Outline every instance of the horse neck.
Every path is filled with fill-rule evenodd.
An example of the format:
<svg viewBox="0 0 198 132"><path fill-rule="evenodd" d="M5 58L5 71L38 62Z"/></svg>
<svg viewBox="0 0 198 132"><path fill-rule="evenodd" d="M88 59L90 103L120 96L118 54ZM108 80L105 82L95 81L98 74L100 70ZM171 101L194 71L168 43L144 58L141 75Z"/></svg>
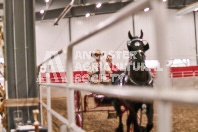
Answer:
<svg viewBox="0 0 198 132"><path fill-rule="evenodd" d="M132 65L130 67L130 77L134 79L135 80L142 82L144 82L148 80L149 79L148 72L147 68L146 67L142 70L137 70L137 67L133 68L135 67Z"/></svg>

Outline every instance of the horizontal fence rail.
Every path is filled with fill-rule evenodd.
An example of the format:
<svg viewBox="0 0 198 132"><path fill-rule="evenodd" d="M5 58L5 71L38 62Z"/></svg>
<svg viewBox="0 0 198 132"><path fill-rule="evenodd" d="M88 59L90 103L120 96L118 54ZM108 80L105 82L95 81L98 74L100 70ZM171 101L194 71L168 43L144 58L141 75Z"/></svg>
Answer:
<svg viewBox="0 0 198 132"><path fill-rule="evenodd" d="M171 70L169 73L169 77L173 79L173 78L177 78L194 77L198 77L198 70L194 70L184 71ZM67 76L66 78L66 72L50 72L50 82L53 83L64 83L68 82L66 80ZM88 78L89 80L88 76L87 71L74 71L73 74L73 82L76 83L88 83ZM45 83L46 81L46 73L42 72L41 74L40 72L40 76L41 80L40 83ZM151 69L151 73L152 73L154 78L156 79L157 77L156 71L153 69ZM118 74L114 73L113 75L112 73L112 78L118 76ZM197 67L198 69L198 66Z"/></svg>
<svg viewBox="0 0 198 132"><path fill-rule="evenodd" d="M69 126L70 125L72 124L69 124L68 120L66 119L62 116L53 110L48 108L46 104L42 102L40 102L44 108L59 120L63 123L67 125L72 129L77 132L85 132L85 131L74 124L71 125L73 126Z"/></svg>
<svg viewBox="0 0 198 132"><path fill-rule="evenodd" d="M64 50L62 49L60 50L55 54L50 57L41 63L38 67L39 71L40 69L40 67L44 64L48 62L58 56L62 54Z"/></svg>
<svg viewBox="0 0 198 132"><path fill-rule="evenodd" d="M93 92L107 96L125 99L134 100L152 101L157 100L164 100L168 102L179 103L197 105L198 103L198 98L197 93L198 95L198 90L164 90L164 91L159 93L159 92L154 89L146 87L142 87L134 86L136 87L127 86L119 87L121 86L96 85L83 85L77 84L69 86L67 86L64 84L41 84L43 83L39 84L43 86L48 86L58 88L67 88L82 91L88 91Z"/></svg>
<svg viewBox="0 0 198 132"><path fill-rule="evenodd" d="M65 125L69 125L68 119L67 121L65 118L64 118L59 114L53 110L48 108L47 106L48 105L43 102L40 102L45 109L58 119L63 123L67 124Z"/></svg>

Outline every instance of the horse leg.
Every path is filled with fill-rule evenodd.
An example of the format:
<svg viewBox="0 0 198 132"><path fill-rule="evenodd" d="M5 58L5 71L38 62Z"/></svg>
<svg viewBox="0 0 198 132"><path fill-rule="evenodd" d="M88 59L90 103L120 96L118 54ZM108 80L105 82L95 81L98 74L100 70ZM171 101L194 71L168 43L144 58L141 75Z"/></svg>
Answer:
<svg viewBox="0 0 198 132"><path fill-rule="evenodd" d="M119 125L117 129L116 127L116 132L123 132L123 128L122 119L122 115L119 115ZM122 113L121 112L121 114L122 114Z"/></svg>
<svg viewBox="0 0 198 132"><path fill-rule="evenodd" d="M137 115L137 110L130 110L130 113L127 120L127 132L130 132L130 127L133 122L133 128L134 132L140 132L140 129L138 124Z"/></svg>
<svg viewBox="0 0 198 132"><path fill-rule="evenodd" d="M153 127L153 116L154 112L153 107L153 103L149 103L148 105L147 103L147 112L146 113L148 122L146 128L146 132L150 132Z"/></svg>
<svg viewBox="0 0 198 132"><path fill-rule="evenodd" d="M131 111L129 111L129 115L127 119L127 132L130 132L130 124L131 126L133 119L132 121L132 116Z"/></svg>
<svg viewBox="0 0 198 132"><path fill-rule="evenodd" d="M121 105L120 101L116 99L116 100L113 101L113 105L117 113L117 116L119 116L119 124L118 129L117 127L115 131L118 132L123 132L123 128L122 119L122 114Z"/></svg>

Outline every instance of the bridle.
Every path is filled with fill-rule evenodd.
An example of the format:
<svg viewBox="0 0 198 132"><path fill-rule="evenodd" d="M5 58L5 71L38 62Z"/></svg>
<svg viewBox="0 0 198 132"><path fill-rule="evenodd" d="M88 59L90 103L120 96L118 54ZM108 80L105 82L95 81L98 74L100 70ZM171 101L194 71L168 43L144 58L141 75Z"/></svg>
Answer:
<svg viewBox="0 0 198 132"><path fill-rule="evenodd" d="M145 51L142 50L144 49L136 49L138 50L130 51L129 54L129 62L128 66L130 66L130 64L134 63L135 59L138 59L136 58L135 57L138 52L140 55L144 55L145 58ZM153 81L153 77L149 77L151 78L147 79L149 80L143 83L141 82L137 82L132 79L130 75L130 71L127 71L127 76L128 76L125 81L128 80L133 84L136 85L150 85ZM130 44L134 41L139 41L143 43L143 40L138 38L136 39L135 39L127 41L127 45L129 46L129 44Z"/></svg>
<svg viewBox="0 0 198 132"><path fill-rule="evenodd" d="M141 49L137 49L139 50L130 51L129 54L129 62L130 62L134 61L133 57L134 58L133 56L137 55L134 53L141 53L139 54L143 53L143 54L146 52ZM139 38L134 38L136 39L129 40L127 41L127 45L130 46L132 42L136 41L142 43L142 45L144 40ZM139 46L138 44L137 46ZM145 55L144 54L144 56L145 56Z"/></svg>
<svg viewBox="0 0 198 132"><path fill-rule="evenodd" d="M129 44L134 41L139 41L143 42L143 39L137 38L130 40L127 41L127 44Z"/></svg>

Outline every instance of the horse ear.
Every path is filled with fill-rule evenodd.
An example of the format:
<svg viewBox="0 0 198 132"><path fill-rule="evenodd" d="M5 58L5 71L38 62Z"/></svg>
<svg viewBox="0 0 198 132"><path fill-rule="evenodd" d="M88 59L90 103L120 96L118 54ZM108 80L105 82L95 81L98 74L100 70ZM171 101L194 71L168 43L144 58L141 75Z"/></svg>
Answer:
<svg viewBox="0 0 198 132"><path fill-rule="evenodd" d="M144 44L144 51L147 51L149 49L149 45L148 42L145 46Z"/></svg>
<svg viewBox="0 0 198 132"><path fill-rule="evenodd" d="M142 40L143 36L143 32L141 28L141 33L140 37Z"/></svg>
<svg viewBox="0 0 198 132"><path fill-rule="evenodd" d="M128 35L129 39L132 39L130 40L134 39L131 34L129 30Z"/></svg>

